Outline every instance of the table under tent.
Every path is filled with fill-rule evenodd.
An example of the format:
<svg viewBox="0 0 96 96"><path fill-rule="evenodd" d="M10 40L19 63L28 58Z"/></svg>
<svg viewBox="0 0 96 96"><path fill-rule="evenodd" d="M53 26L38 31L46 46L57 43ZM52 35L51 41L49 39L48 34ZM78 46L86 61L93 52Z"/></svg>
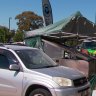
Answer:
<svg viewBox="0 0 96 96"><path fill-rule="evenodd" d="M25 35L25 44L32 47L36 47L41 49L42 50L52 58L58 63L60 64L63 63L63 64L67 61L64 61L66 59L68 62L69 60L70 59L71 64L65 66L76 68L80 68L81 66L81 69L78 69L84 72L85 72L86 75L92 79L90 79L91 85L92 90L94 87L94 81L96 84L96 59L94 57L82 54L82 53L77 51L75 46L80 42L77 41L87 38L93 38L93 36L95 36L96 29L96 25L83 16L80 12L75 12L77 13L73 14L67 18L64 19L60 21L50 25L49 26L38 29L31 31L26 32ZM85 62L85 64L86 65L82 65L83 62ZM66 58L66 54L68 57L71 57L69 58ZM73 66L73 61L76 61L74 64ZM89 62L89 64L87 63L85 61ZM80 61L80 60L84 60L82 61ZM69 56L67 55L71 55ZM78 63L78 59L79 61ZM63 59L63 62L62 60Z"/></svg>

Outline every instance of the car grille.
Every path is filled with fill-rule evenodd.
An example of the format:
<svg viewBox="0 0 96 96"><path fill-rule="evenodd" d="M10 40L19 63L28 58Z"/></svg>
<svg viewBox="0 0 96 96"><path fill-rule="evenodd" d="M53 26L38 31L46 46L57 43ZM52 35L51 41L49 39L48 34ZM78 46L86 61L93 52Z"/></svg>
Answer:
<svg viewBox="0 0 96 96"><path fill-rule="evenodd" d="M73 83L75 87L77 87L85 85L87 83L87 79L88 78L85 77L81 78L73 80Z"/></svg>

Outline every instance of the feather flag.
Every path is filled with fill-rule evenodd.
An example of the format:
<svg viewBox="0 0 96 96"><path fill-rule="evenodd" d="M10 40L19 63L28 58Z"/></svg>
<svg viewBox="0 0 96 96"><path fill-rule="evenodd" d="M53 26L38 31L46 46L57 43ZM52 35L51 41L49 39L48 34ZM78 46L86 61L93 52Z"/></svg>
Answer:
<svg viewBox="0 0 96 96"><path fill-rule="evenodd" d="M42 0L42 3L43 13L45 25L47 26L54 23L53 22L52 10L49 0Z"/></svg>

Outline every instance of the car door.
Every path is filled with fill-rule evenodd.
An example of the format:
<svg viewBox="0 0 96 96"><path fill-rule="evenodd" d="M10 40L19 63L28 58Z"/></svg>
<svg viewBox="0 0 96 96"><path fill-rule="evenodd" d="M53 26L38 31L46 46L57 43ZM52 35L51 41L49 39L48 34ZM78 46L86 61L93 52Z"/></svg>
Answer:
<svg viewBox="0 0 96 96"><path fill-rule="evenodd" d="M0 49L0 96L21 96L22 88L23 73L22 71L17 71L9 70L9 68L10 64L14 64L18 61L15 56L11 51L4 49Z"/></svg>

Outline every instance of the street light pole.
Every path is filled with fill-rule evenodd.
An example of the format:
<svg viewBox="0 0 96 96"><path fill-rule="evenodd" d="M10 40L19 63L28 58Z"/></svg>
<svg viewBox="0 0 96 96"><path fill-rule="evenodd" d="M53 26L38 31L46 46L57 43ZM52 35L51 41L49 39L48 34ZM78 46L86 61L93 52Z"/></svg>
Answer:
<svg viewBox="0 0 96 96"><path fill-rule="evenodd" d="M10 32L10 21L12 18L13 17L9 17L9 34ZM9 42L11 42L11 39L13 38L10 38Z"/></svg>
<svg viewBox="0 0 96 96"><path fill-rule="evenodd" d="M10 21L12 18L13 17L9 17L9 33L10 31Z"/></svg>

